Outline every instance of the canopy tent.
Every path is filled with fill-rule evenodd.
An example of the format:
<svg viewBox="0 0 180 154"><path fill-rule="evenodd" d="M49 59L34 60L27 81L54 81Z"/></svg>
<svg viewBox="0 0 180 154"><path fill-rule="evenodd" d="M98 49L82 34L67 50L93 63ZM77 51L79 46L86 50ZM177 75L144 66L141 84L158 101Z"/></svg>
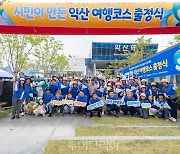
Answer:
<svg viewBox="0 0 180 154"><path fill-rule="evenodd" d="M23 70L18 71L24 73L25 78L33 76L26 70L21 69Z"/></svg>
<svg viewBox="0 0 180 154"><path fill-rule="evenodd" d="M0 78L3 79L12 79L13 77L13 75L6 71L2 69L0 69Z"/></svg>
<svg viewBox="0 0 180 154"><path fill-rule="evenodd" d="M11 67L9 66L7 66L3 68L5 71L11 73L9 74L13 74L13 71Z"/></svg>
<svg viewBox="0 0 180 154"><path fill-rule="evenodd" d="M96 3L92 4L76 3L20 3L6 2L4 3L0 3L0 33L13 34L35 34L76 35L117 35L121 34L125 35L132 34L176 34L180 33L180 19L179 15L180 3L165 2L143 3Z"/></svg>

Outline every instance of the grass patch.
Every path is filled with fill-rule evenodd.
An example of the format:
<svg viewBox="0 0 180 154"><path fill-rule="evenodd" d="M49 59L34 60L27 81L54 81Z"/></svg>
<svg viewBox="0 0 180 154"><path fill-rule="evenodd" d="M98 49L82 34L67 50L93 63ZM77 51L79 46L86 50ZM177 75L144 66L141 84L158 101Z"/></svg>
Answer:
<svg viewBox="0 0 180 154"><path fill-rule="evenodd" d="M180 145L180 140L165 140L161 141L153 140L140 140L142 141L136 140L138 141L49 141L45 149L44 150L43 154L121 154L119 153L128 154L137 154L141 153L142 154L150 154L154 153L159 154L177 154L179 153Z"/></svg>
<svg viewBox="0 0 180 154"><path fill-rule="evenodd" d="M99 126L95 127L91 126L77 126L75 130L75 136L180 136L180 128L178 127L124 127L106 126Z"/></svg>
<svg viewBox="0 0 180 154"><path fill-rule="evenodd" d="M176 124L170 121L168 122L166 121L162 118L150 118L146 119L135 117L134 118L130 117L114 118L98 118L94 117L93 119L92 117L92 121L96 124Z"/></svg>
<svg viewBox="0 0 180 154"><path fill-rule="evenodd" d="M7 109L3 110L0 110L0 118L2 118L6 116L7 115L12 112L12 109Z"/></svg>

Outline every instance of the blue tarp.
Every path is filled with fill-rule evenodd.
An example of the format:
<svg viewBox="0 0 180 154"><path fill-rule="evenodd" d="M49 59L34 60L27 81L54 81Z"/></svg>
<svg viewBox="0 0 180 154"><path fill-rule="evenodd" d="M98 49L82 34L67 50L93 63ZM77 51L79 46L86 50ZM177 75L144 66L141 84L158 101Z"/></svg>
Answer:
<svg viewBox="0 0 180 154"><path fill-rule="evenodd" d="M8 79L12 79L13 77L13 75L6 71L2 69L0 69L0 78Z"/></svg>

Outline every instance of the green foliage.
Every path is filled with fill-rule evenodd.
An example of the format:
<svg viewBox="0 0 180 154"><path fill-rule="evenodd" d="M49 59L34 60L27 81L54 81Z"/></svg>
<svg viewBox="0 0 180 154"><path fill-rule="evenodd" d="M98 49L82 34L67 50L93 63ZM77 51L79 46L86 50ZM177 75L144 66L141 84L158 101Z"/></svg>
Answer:
<svg viewBox="0 0 180 154"><path fill-rule="evenodd" d="M145 37L143 36L139 38L136 38L138 39L134 42L138 45L135 46L135 51L133 52L129 52L125 53L127 54L127 59L121 60L117 61L119 60L115 60L112 62L110 62L109 67L111 69L117 69L125 67L129 65L132 65L138 62L143 59L146 54L146 57L148 57L153 54L153 51L148 51L148 54L145 50L145 47L151 44L152 40L152 38L145 39Z"/></svg>
<svg viewBox="0 0 180 154"><path fill-rule="evenodd" d="M106 69L104 72L106 78L109 78L110 73L111 75L111 70L110 69Z"/></svg>
<svg viewBox="0 0 180 154"><path fill-rule="evenodd" d="M13 70L18 71L22 69L26 69L35 67L38 69L44 70L45 74L48 72L50 73L54 71L58 71L59 72L64 70L64 69L69 67L69 64L67 59L65 55L63 54L59 54L59 51L63 49L63 44L59 41L55 40L55 38L51 36L43 35L18 35L2 34L0 38L0 55L5 63L7 65L11 66ZM2 64L0 63L0 65L4 65Z"/></svg>
<svg viewBox="0 0 180 154"><path fill-rule="evenodd" d="M59 73L69 66L68 60L67 59L64 54L59 54L59 51L63 49L63 45L60 41L56 41L54 37L45 35L47 36L40 36L40 38L38 38L40 43L34 42L37 43L35 48L35 52L32 54L37 58L36 63L36 64L44 70L44 74L51 73L55 72L53 71L58 71L58 73Z"/></svg>
<svg viewBox="0 0 180 154"><path fill-rule="evenodd" d="M18 35L8 34L2 34L0 38L0 54L4 61L6 61L7 65L11 66L14 69L12 70L18 71L22 69L25 69L29 66L27 65L30 60L29 58L29 54L30 54L33 48L34 44L33 42L36 40L36 37L34 36Z"/></svg>
<svg viewBox="0 0 180 154"><path fill-rule="evenodd" d="M174 45L180 43L180 34L177 34L173 35L173 40L169 42L170 45Z"/></svg>

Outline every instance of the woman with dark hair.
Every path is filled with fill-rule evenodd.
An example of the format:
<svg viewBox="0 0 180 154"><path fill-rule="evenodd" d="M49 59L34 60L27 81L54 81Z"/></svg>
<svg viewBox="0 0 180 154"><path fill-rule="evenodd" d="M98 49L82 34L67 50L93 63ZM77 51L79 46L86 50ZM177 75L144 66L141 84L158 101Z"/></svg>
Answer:
<svg viewBox="0 0 180 154"><path fill-rule="evenodd" d="M21 118L19 116L22 102L23 103L25 99L25 80L24 78L20 78L19 82L16 89L15 89L12 99L12 118L10 119L15 119L15 115L17 119Z"/></svg>

